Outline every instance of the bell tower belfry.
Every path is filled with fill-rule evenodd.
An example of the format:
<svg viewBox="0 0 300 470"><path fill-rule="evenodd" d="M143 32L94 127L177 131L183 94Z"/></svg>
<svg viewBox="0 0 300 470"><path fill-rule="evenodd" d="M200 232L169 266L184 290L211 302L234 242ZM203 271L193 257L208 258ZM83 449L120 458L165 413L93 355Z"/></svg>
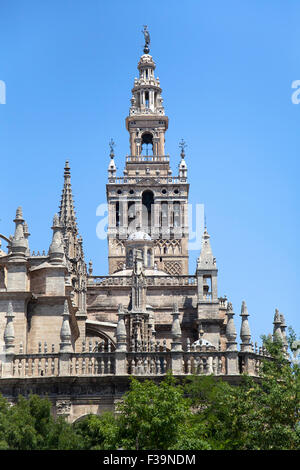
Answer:
<svg viewBox="0 0 300 470"><path fill-rule="evenodd" d="M160 157L157 161L162 162L165 154L165 133L168 128L168 118L165 114L162 97L159 78L154 76L155 64L150 54L142 55L138 64L139 78L134 80L134 86L132 90L131 106L129 115L126 119L126 127L130 135L130 150L131 156L151 156Z"/></svg>
<svg viewBox="0 0 300 470"><path fill-rule="evenodd" d="M126 128L129 133L130 154L126 156L125 166L122 177L116 176L115 154L111 147L110 160L108 171L107 195L109 218L108 224L109 266L109 274L123 270L126 264L125 242L131 233L141 230L149 235L154 245L154 264L156 268L171 275L188 274L188 209L187 205L189 186L187 182L187 166L185 160L184 143L181 144L181 161L179 165L178 176L172 176L172 171L170 167L170 158L165 151L165 134L168 128L168 118L165 114L159 77L155 77L155 62L149 53L150 37L146 25L143 32L145 39L144 53L140 58L138 65L139 77L134 80L129 115L126 119Z"/></svg>

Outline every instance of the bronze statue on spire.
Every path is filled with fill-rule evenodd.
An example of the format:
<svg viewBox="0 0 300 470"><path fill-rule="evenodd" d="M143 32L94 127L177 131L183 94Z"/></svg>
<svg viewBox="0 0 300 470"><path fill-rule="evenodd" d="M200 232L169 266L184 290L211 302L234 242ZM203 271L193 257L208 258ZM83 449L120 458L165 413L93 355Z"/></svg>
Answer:
<svg viewBox="0 0 300 470"><path fill-rule="evenodd" d="M148 30L148 26L146 25L144 25L144 30L142 32L144 35L145 42L144 51L145 54L148 54L150 50L149 46L150 44L150 35Z"/></svg>

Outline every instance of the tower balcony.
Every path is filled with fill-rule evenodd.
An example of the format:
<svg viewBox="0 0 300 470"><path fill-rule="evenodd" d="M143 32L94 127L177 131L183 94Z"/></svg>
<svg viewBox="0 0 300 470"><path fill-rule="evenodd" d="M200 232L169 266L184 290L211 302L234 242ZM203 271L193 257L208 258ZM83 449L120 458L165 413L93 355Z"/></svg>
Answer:
<svg viewBox="0 0 300 470"><path fill-rule="evenodd" d="M127 176L121 177L117 176L113 177L110 176L108 179L108 184L133 184L142 183L144 178L145 179L149 179L149 175L141 175L137 176ZM152 176L151 178L153 179L153 183L162 184L187 184L187 178L185 177L173 176Z"/></svg>
<svg viewBox="0 0 300 470"><path fill-rule="evenodd" d="M126 162L129 163L145 163L152 162L157 163L161 162L164 163L168 163L170 159L169 155L127 155L126 158Z"/></svg>

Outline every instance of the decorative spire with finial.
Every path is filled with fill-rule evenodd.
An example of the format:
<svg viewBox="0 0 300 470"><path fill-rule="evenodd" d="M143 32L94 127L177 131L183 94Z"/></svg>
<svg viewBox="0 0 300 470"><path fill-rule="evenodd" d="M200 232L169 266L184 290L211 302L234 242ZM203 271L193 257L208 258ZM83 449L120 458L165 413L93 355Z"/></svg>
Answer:
<svg viewBox="0 0 300 470"><path fill-rule="evenodd" d="M110 153L110 160L111 158L108 168L108 175L109 179L111 178L115 178L116 174L116 167L114 159L115 156L114 151L115 143L111 137L111 140L109 141Z"/></svg>
<svg viewBox="0 0 300 470"><path fill-rule="evenodd" d="M149 46L150 44L150 35L148 30L148 26L144 24L142 32L144 36L145 42L144 48L144 52L145 54L149 54L150 50Z"/></svg>
<svg viewBox="0 0 300 470"><path fill-rule="evenodd" d="M227 340L227 351L237 351L237 347L236 338L237 335L233 317L234 317L234 314L231 302L229 302L228 301L226 314L227 316L226 334Z"/></svg>
<svg viewBox="0 0 300 470"><path fill-rule="evenodd" d="M184 139L181 139L180 143L179 141L179 146L181 150L181 154L180 154L182 159L186 158L185 157L185 149L187 146L186 141L185 143Z"/></svg>
<svg viewBox="0 0 300 470"><path fill-rule="evenodd" d="M62 229L59 218L58 214L55 214L53 218L53 223L52 227L53 233L52 241L50 245L48 255L49 253L50 262L55 264L60 263L63 261L64 255L64 251L62 233Z"/></svg>
<svg viewBox="0 0 300 470"><path fill-rule="evenodd" d="M202 325L202 324L201 322L198 326L198 329L199 341L201 347L203 343L203 339L204 331Z"/></svg>
<svg viewBox="0 0 300 470"><path fill-rule="evenodd" d="M74 233L77 233L77 226L74 205L72 190L71 183L71 176L69 163L68 159L65 163L64 172L64 183L61 200L59 213L59 217L62 228L64 233L70 227Z"/></svg>
<svg viewBox="0 0 300 470"><path fill-rule="evenodd" d="M187 176L187 167L185 159L185 149L187 145L185 141L182 138L181 141L179 143L179 147L181 150L181 154L180 152L181 158L181 160L179 166L179 178L182 180L186 180Z"/></svg>
<svg viewBox="0 0 300 470"><path fill-rule="evenodd" d="M200 255L197 261L197 269L214 268L216 267L216 260L213 255L211 246L210 241L210 236L208 233L206 225L206 218L205 221L205 226L202 238L202 243Z"/></svg>
<svg viewBox="0 0 300 470"><path fill-rule="evenodd" d="M113 160L114 156L114 151L115 143L113 139L111 138L110 142L109 140L110 152L110 156Z"/></svg>
<svg viewBox="0 0 300 470"><path fill-rule="evenodd" d="M182 337L182 333L180 324L179 315L178 304L175 302L173 306L173 310L172 314L173 318L172 324L171 333L173 340L171 344L172 351L182 351L182 343L181 341Z"/></svg>
<svg viewBox="0 0 300 470"><path fill-rule="evenodd" d="M13 310L12 303L11 300L8 304L8 307L6 317L7 320L5 329L4 334L5 349L7 353L13 353L15 346L14 342L15 340L15 336L13 323L13 319L15 316Z"/></svg>
<svg viewBox="0 0 300 470"><path fill-rule="evenodd" d="M285 351L287 352L288 347L288 343L286 333L286 326L285 319L283 314L280 314L281 325L281 329L283 344Z"/></svg>
<svg viewBox="0 0 300 470"><path fill-rule="evenodd" d="M21 207L18 207L16 211L16 216L14 220L15 226L15 233L12 239L11 244L11 251L13 258L17 258L24 259L27 252L28 246L27 240L24 235L24 227L23 225L24 221Z"/></svg>
<svg viewBox="0 0 300 470"><path fill-rule="evenodd" d="M275 312L273 324L274 325L273 332L273 342L280 341L282 342L283 338L282 337L281 325L281 321L279 311L278 309L275 309Z"/></svg>
<svg viewBox="0 0 300 470"><path fill-rule="evenodd" d="M241 312L240 317L241 315L242 319L240 334L240 337L242 341L241 348L241 350L247 352L251 352L252 348L251 347L251 336L249 324L248 319L248 315L249 317L247 306L245 301L242 301Z"/></svg>
<svg viewBox="0 0 300 470"><path fill-rule="evenodd" d="M62 325L60 333L61 340L60 347L60 352L72 352L71 337L71 333L69 319L70 315L69 313L68 302L66 299L64 303L63 318Z"/></svg>
<svg viewBox="0 0 300 470"><path fill-rule="evenodd" d="M26 242L27 248L26 252L26 256L30 256L29 242L28 239L30 235L27 222L25 221L24 220L23 229L24 235Z"/></svg>
<svg viewBox="0 0 300 470"><path fill-rule="evenodd" d="M127 337L126 329L124 319L124 314L123 305L119 303L118 308L118 320L116 332L117 344L116 350L119 351L126 351L127 349L127 345L126 341Z"/></svg>

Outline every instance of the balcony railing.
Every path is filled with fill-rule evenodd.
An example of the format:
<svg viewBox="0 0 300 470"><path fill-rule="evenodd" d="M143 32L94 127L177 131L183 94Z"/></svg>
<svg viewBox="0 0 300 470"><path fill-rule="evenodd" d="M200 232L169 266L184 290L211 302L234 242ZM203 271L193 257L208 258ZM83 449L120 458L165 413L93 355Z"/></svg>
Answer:
<svg viewBox="0 0 300 470"><path fill-rule="evenodd" d="M147 286L186 286L197 286L197 280L196 276L189 275L167 276L150 276L146 275ZM132 286L132 280L131 276L89 276L88 281L88 286L92 287L95 286L104 286L102 287L111 286L109 287L118 286Z"/></svg>
<svg viewBox="0 0 300 470"><path fill-rule="evenodd" d="M156 162L154 163L161 162L169 162L170 157L167 155L162 156L160 155L137 155L135 156L131 155L127 155L126 157L126 161L127 163L148 162Z"/></svg>
<svg viewBox="0 0 300 470"><path fill-rule="evenodd" d="M108 179L108 183L111 184L131 184L142 183L145 178L152 178L154 183L163 184L180 184L187 183L187 178L183 177L175 176L156 176L145 174L144 175L132 176L128 176L118 177L120 176L113 177L109 177Z"/></svg>
<svg viewBox="0 0 300 470"><path fill-rule="evenodd" d="M149 350L143 350L140 346L136 350L126 351L120 353L116 350L112 351L112 345L108 342L107 347L97 342L93 345L91 340L87 351L83 346L81 352L58 353L44 351L34 354L10 354L2 359L0 366L0 378L26 378L71 376L75 377L90 376L136 375L159 376L166 374L169 369L178 375L221 375L228 374L228 361L235 362L236 374L248 373L255 376L259 375L261 364L264 359L271 360L271 357L264 348L251 348L249 352L236 351L233 358L233 351L221 350L221 345L217 348L211 346L188 344L186 350L174 351L167 349L165 339L162 343L158 339L155 344L150 345Z"/></svg>

